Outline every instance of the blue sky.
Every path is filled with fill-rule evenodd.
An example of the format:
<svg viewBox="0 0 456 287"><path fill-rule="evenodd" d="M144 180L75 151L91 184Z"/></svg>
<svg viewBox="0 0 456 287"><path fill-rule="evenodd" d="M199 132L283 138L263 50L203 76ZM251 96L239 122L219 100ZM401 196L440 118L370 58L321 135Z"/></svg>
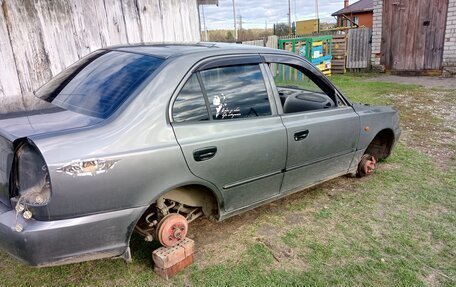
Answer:
<svg viewBox="0 0 456 287"><path fill-rule="evenodd" d="M236 0L236 16L242 15L243 28L264 28L266 20L269 29L274 23L283 22L288 22L288 0ZM204 6L204 11L206 18L206 25L208 30L219 29L233 29L233 11L232 0L219 0L219 6ZM295 15L298 20L315 18L316 13L315 4L316 0L290 0L291 4L291 13L292 21L295 21ZM319 4L319 14L321 21L328 22L335 22L334 18L330 15L334 12L343 8L343 0L318 0ZM356 0L351 0L350 4L356 2Z"/></svg>

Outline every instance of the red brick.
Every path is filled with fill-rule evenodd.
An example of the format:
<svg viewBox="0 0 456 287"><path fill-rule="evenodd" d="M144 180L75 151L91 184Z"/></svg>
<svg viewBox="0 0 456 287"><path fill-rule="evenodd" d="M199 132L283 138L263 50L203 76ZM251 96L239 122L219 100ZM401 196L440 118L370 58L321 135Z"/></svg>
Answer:
<svg viewBox="0 0 456 287"><path fill-rule="evenodd" d="M185 238L183 241L178 244L178 245L182 246L185 250L186 257L192 254L194 254L194 241L188 238Z"/></svg>
<svg viewBox="0 0 456 287"><path fill-rule="evenodd" d="M190 255L194 253L194 241L190 239L186 238L181 242L173 247L168 248L164 247L159 248L153 251L152 255L155 266L156 266L162 269L166 269L176 264L185 259Z"/></svg>
<svg viewBox="0 0 456 287"><path fill-rule="evenodd" d="M188 256L185 259L174 265L168 268L164 269L160 268L157 266L154 267L154 271L161 277L166 280L168 280L178 273L180 271L184 269L192 263L194 255L192 254Z"/></svg>
<svg viewBox="0 0 456 287"><path fill-rule="evenodd" d="M162 269L166 269L174 265L175 265L186 258L185 250L182 246L176 245L177 246L166 248L167 247L162 247L154 251L153 251L152 255L154 263L154 265Z"/></svg>

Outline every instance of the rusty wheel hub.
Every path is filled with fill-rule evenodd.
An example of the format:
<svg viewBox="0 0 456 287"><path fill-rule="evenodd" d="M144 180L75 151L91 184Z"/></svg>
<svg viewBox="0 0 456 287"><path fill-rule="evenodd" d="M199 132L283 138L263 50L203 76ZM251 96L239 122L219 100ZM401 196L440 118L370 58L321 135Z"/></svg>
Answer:
<svg viewBox="0 0 456 287"><path fill-rule="evenodd" d="M369 175L373 173L375 171L377 162L374 156L367 154L365 154L361 159L360 163L359 164L359 171L361 175Z"/></svg>
<svg viewBox="0 0 456 287"><path fill-rule="evenodd" d="M162 219L158 225L157 230L157 237L162 245L166 247L172 247L180 242L186 237L188 228L188 223L185 217L181 215L176 213L172 213L167 215Z"/></svg>

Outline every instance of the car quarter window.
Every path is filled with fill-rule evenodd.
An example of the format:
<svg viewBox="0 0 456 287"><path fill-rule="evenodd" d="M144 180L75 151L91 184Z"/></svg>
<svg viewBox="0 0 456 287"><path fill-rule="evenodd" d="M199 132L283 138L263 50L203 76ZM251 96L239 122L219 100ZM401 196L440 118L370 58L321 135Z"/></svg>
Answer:
<svg viewBox="0 0 456 287"><path fill-rule="evenodd" d="M250 64L246 65L242 65L222 67L205 70L200 72L202 80L208 99L211 110L211 115L214 120L220 120L267 116L272 114L267 91L262 73L258 64Z"/></svg>
<svg viewBox="0 0 456 287"><path fill-rule="evenodd" d="M204 121L209 119L209 117L202 90L197 77L196 74L192 74L192 75L187 81L179 93L173 105L172 113L174 122L199 121Z"/></svg>
<svg viewBox="0 0 456 287"><path fill-rule="evenodd" d="M279 95L284 114L319 110L322 110L336 107L336 105L332 98L325 93L316 82L303 72L303 70L295 67L295 66L282 63L271 63L270 66Z"/></svg>

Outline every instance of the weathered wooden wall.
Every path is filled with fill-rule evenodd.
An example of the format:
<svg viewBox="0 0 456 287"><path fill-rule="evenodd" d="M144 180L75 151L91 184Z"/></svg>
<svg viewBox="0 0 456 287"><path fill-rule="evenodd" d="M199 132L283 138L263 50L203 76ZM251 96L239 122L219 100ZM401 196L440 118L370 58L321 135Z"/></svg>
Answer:
<svg viewBox="0 0 456 287"><path fill-rule="evenodd" d="M445 36L446 19L448 11L448 0L385 0L383 3L382 18L381 55L380 63L390 70L399 71L418 72L428 70L440 70L442 67L442 58Z"/></svg>
<svg viewBox="0 0 456 287"><path fill-rule="evenodd" d="M34 100L31 91L35 90L55 75L80 58L101 47L119 44L147 42L195 42L200 40L197 0L0 0L1 7L0 20L0 112L17 109L21 105L34 105Z"/></svg>

